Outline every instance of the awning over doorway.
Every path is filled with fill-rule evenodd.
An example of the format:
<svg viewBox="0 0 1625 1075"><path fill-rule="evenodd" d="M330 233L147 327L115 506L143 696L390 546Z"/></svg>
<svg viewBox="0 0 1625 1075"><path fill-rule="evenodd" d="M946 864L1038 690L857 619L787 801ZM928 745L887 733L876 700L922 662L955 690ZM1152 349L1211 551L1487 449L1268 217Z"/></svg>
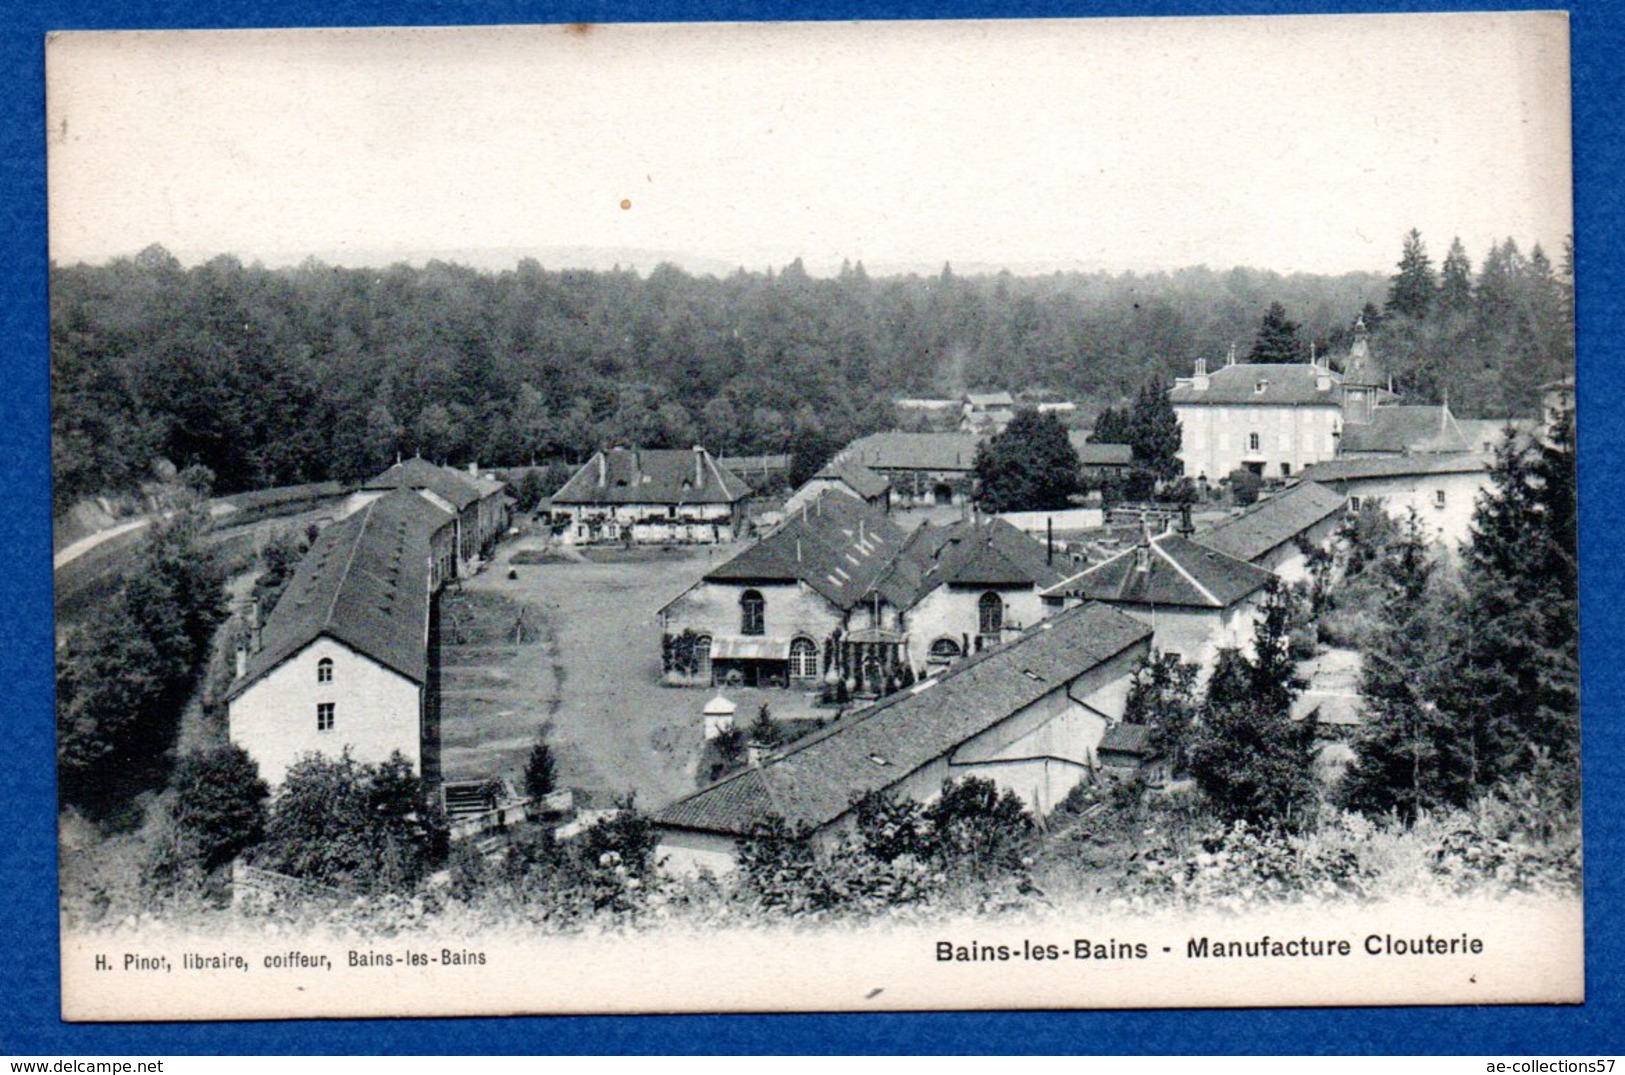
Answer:
<svg viewBox="0 0 1625 1075"><path fill-rule="evenodd" d="M712 661L723 660L765 660L788 661L791 640L786 638L775 638L751 636L714 636L712 642L711 657Z"/></svg>

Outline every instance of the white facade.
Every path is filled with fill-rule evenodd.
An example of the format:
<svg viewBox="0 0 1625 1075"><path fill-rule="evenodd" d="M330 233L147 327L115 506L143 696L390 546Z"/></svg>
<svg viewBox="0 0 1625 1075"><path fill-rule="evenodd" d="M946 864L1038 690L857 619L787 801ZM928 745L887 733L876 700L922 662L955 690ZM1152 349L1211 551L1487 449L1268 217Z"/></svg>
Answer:
<svg viewBox="0 0 1625 1075"><path fill-rule="evenodd" d="M1297 540L1283 542L1251 561L1256 566L1270 570L1285 583L1290 584L1309 579L1308 556ZM1322 520L1298 535L1306 546L1323 549L1329 546L1344 518L1339 512Z"/></svg>
<svg viewBox="0 0 1625 1075"><path fill-rule="evenodd" d="M1044 607L1035 588L980 588L939 585L918 602L906 615L910 659L916 672L940 670L946 666L945 660L933 659L932 646L942 640L949 640L960 646L960 657L1012 638L1023 628L1031 626L1044 617ZM982 637L982 603L989 594L1000 601L1002 630L996 636Z"/></svg>
<svg viewBox="0 0 1625 1075"><path fill-rule="evenodd" d="M1396 521L1403 522L1413 507L1427 537L1455 550L1470 539L1472 519L1479 494L1490 487L1492 480L1488 470L1348 479L1326 483L1349 497L1349 511L1370 510L1377 502Z"/></svg>
<svg viewBox="0 0 1625 1075"><path fill-rule="evenodd" d="M1056 688L911 772L887 789L894 796L928 804L940 796L943 782L976 776L1016 793L1038 817L1049 814L1073 788L1091 778L1098 768L1097 749L1107 727L1122 718L1135 665L1149 650L1143 642ZM726 834L662 827L656 857L664 870L675 875L692 875L703 869L720 876L736 867L736 839ZM820 845L827 849L851 830L855 814L849 810L821 827L815 835Z"/></svg>
<svg viewBox="0 0 1625 1075"><path fill-rule="evenodd" d="M735 539L735 507L727 504L693 504L680 507L650 503L578 506L568 507L569 523L562 536L566 544L612 543L627 540L642 544L676 543L693 544L729 543Z"/></svg>
<svg viewBox="0 0 1625 1075"><path fill-rule="evenodd" d="M1198 664L1203 679L1214 669L1220 650L1231 648L1251 652L1262 595L1261 590L1223 609L1176 606L1155 606L1127 603L1111 603L1113 607L1153 628L1152 648L1165 655L1176 655L1183 661ZM1077 602L1071 598L1065 606L1052 598L1045 610L1052 615Z"/></svg>
<svg viewBox="0 0 1625 1075"><path fill-rule="evenodd" d="M230 738L258 762L261 777L274 787L281 783L291 765L302 755L313 753L336 758L347 749L359 763L380 764L397 752L410 761L415 771L422 773L422 689L417 683L324 634L246 688L229 703ZM321 707L332 706L330 719Z"/></svg>
<svg viewBox="0 0 1625 1075"><path fill-rule="evenodd" d="M1323 403L1290 405L1200 404L1174 404L1174 409L1181 425L1182 443L1179 455L1187 478L1205 477L1211 482L1218 482L1237 469L1257 469L1264 478L1279 478L1294 475L1308 465L1335 458L1344 414L1339 400L1329 399Z"/></svg>

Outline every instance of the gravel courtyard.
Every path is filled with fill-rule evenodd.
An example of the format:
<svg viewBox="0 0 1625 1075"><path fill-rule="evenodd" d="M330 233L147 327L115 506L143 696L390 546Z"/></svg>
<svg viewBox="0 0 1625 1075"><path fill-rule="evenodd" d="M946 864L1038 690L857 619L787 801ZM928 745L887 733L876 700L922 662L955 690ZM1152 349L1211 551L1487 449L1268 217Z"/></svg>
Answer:
<svg viewBox="0 0 1625 1075"><path fill-rule="evenodd" d="M596 806L632 790L643 808L656 808L694 790L702 740L701 710L713 692L697 688L674 688L661 685L658 610L739 547L617 550L587 554L611 562L593 562L568 549L544 563L509 564L515 553L545 550L545 538L526 536L504 545L484 572L442 598L442 770L449 781L520 773L540 725L550 721L560 784L585 792ZM818 714L799 691L728 689L744 723L767 701L776 717L801 718Z"/></svg>

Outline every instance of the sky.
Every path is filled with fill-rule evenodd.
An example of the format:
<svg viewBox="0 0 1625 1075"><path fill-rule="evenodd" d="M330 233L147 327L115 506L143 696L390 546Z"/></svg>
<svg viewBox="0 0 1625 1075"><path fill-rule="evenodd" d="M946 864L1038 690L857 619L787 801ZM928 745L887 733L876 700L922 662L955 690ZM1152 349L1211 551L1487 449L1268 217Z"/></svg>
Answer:
<svg viewBox="0 0 1625 1075"><path fill-rule="evenodd" d="M798 257L817 275L860 260L872 271L1104 269L1114 271L1243 265L1286 272L1392 271L1406 230L1419 228L1436 263L1458 235L1476 262L1503 236L1556 253L1572 226L1567 22L1559 14L1504 14L908 23L858 23L60 34L47 43L47 137L51 255L58 263L99 262L159 243L191 263L223 252L274 266L313 257L342 266L442 257L498 266L534 255L548 268L673 260L704 272L783 265Z"/></svg>

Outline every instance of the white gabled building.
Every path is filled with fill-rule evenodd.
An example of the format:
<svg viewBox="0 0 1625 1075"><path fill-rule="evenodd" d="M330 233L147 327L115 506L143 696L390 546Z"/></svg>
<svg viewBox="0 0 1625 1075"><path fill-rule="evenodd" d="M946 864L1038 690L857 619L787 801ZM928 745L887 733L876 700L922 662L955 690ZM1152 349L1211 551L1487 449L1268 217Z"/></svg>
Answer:
<svg viewBox="0 0 1625 1075"><path fill-rule="evenodd" d="M1050 813L1073 788L1099 774L1098 750L1109 730L1121 721L1134 667L1149 652L1150 628L1103 605L1086 605L1036 625L1012 640L842 719L750 767L659 811L653 820L660 839L658 857L673 873L731 870L736 863L736 841L773 815L811 828L817 843L826 847L852 824L856 802L865 794L882 792L926 802L939 796L944 780L976 776L1015 792L1039 817Z"/></svg>
<svg viewBox="0 0 1625 1075"><path fill-rule="evenodd" d="M1288 583L1309 578L1309 550L1328 548L1344 518L1346 501L1343 495L1307 480L1257 502L1238 514L1220 521L1194 536L1203 545L1272 572Z"/></svg>
<svg viewBox="0 0 1625 1075"><path fill-rule="evenodd" d="M245 646L238 651L238 674L227 694L229 737L257 761L262 777L275 787L298 758L311 753L335 757L348 750L357 761L375 765L399 751L426 779L437 779L434 751L438 713L430 682L433 599L439 580L435 549L455 531L450 515L409 490L399 489L378 497L322 531L262 627L252 627Z"/></svg>
<svg viewBox="0 0 1625 1075"><path fill-rule="evenodd" d="M1476 451L1342 459L1322 463L1305 471L1303 477L1344 496L1349 513L1382 509L1397 521L1405 520L1413 508L1427 537L1455 550L1470 538L1472 520L1479 494L1491 487L1493 458Z"/></svg>
<svg viewBox="0 0 1625 1075"><path fill-rule="evenodd" d="M569 516L564 540L573 544L627 541L635 543L720 543L735 540L745 521L744 506L752 491L748 484L721 464L700 445L689 450L611 448L594 454L551 499L554 514Z"/></svg>
<svg viewBox="0 0 1625 1075"><path fill-rule="evenodd" d="M1205 674L1213 669L1222 648L1250 649L1261 601L1273 573L1170 531L1156 537L1144 537L1137 545L1043 591L1043 601L1053 612L1080 602L1101 602L1148 624L1154 630L1153 645L1159 652L1198 664Z"/></svg>

